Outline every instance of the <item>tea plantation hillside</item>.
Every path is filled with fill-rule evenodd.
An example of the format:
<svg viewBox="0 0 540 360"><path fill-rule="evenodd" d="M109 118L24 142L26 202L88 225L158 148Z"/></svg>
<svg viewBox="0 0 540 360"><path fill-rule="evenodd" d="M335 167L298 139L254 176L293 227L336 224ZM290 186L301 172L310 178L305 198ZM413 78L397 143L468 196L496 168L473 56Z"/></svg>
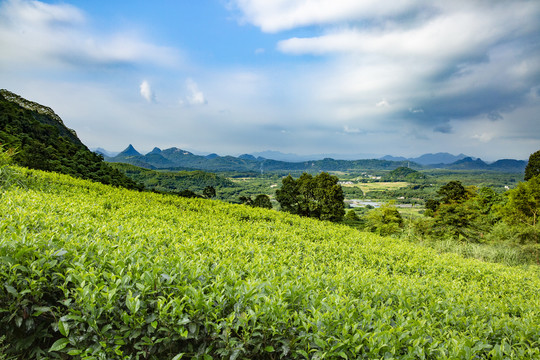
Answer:
<svg viewBox="0 0 540 360"><path fill-rule="evenodd" d="M0 357L67 359L328 359L540 359L540 280L538 271L478 262L417 247L402 241L359 232L350 228L276 212L213 201L130 191L54 173L4 167L0 204L0 334L5 335Z"/></svg>

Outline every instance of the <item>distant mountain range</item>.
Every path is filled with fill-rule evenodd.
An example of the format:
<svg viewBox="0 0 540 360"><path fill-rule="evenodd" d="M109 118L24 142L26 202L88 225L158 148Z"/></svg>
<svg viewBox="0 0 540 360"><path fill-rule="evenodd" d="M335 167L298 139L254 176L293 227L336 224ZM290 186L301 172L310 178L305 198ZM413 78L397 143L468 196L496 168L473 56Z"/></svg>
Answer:
<svg viewBox="0 0 540 360"><path fill-rule="evenodd" d="M461 154L456 156L448 153L426 154L416 158L410 158L387 156L380 159L346 160L337 160L332 158L298 161L288 161L265 158L261 154L278 157L282 155L286 158L295 158L295 154L284 154L277 152L269 152L249 154L244 154L237 157L231 156L220 156L214 153L207 155L196 155L188 151L173 147L168 149L162 150L157 147L147 154L140 153L130 144L126 149L115 156L107 156L105 152L101 152L109 162L122 162L149 169L203 170L210 171L232 171L253 172L276 171L307 171L312 172L325 171L391 170L401 167L409 167L415 169L443 168L460 170L488 170L506 172L524 172L527 161L508 159L500 160L489 164L478 158L474 158Z"/></svg>
<svg viewBox="0 0 540 360"><path fill-rule="evenodd" d="M125 150L113 157L105 156L105 160L111 162L122 162L149 169L199 170L212 171L228 171L255 172L259 173L267 171L304 171L309 172L332 171L367 170L393 169L403 166L408 166L408 162L390 161L376 159L362 160L337 160L329 158L324 159L298 162L290 162L263 158L248 154L244 154L237 157L231 156L220 156L216 154L203 155L196 155L188 151L173 147L163 150L156 148L144 155L138 151L130 144ZM419 165L413 163L409 166L419 169Z"/></svg>
<svg viewBox="0 0 540 360"><path fill-rule="evenodd" d="M506 172L511 172L515 173L524 172L527 162L523 160L508 159L504 159L498 160L492 163L486 163L480 159L474 159L470 157L466 157L451 164L446 165L440 164L436 165L432 165L429 167L440 168L445 168L459 170L488 170Z"/></svg>
<svg viewBox="0 0 540 360"><path fill-rule="evenodd" d="M268 150L270 151L256 152L249 154L257 158L259 157L267 159L290 162L300 162L318 160L322 160L326 158L331 158L341 160L373 159L379 158L374 154L322 154L300 155L295 154L291 153L284 153L277 151L272 151Z"/></svg>
<svg viewBox="0 0 540 360"><path fill-rule="evenodd" d="M442 152L434 154L431 153L425 154L415 158L396 157L389 155L387 155L381 158L382 160L395 161L409 161L417 163L421 165L449 164L451 164L462 159L467 158L467 155L461 154L457 155L453 155L445 152Z"/></svg>
<svg viewBox="0 0 540 360"><path fill-rule="evenodd" d="M103 155L105 157L113 157L119 154L119 152L111 152L104 149L100 147L91 149L93 152Z"/></svg>

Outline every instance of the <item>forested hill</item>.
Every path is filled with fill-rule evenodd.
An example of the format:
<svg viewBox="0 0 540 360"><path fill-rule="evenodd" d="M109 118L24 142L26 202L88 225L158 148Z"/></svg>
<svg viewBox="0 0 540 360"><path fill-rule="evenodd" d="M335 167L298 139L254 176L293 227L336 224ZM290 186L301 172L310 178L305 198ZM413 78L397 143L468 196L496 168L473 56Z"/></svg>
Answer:
<svg viewBox="0 0 540 360"><path fill-rule="evenodd" d="M227 187L231 188L236 186L233 182L223 177L216 174L202 171L159 171L141 168L134 165L122 163L112 163L109 165L120 171L133 180L144 185L146 189L161 192L174 193L178 193L184 190L189 190L196 193L202 193L206 187L211 187L218 189Z"/></svg>
<svg viewBox="0 0 540 360"><path fill-rule="evenodd" d="M27 100L9 91L2 89L0 93L0 143L4 149L13 148L16 152L14 158L15 162L25 167L68 174L77 177L97 181L106 184L134 189L138 189L142 187L103 161L103 157L92 152L80 141L74 130L67 128L60 117L49 107Z"/></svg>

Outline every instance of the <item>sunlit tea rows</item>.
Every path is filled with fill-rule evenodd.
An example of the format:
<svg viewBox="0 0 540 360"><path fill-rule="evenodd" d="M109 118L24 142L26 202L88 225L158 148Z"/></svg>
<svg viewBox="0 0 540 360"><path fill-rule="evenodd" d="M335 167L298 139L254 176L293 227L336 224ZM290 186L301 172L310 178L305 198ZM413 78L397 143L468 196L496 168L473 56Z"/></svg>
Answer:
<svg viewBox="0 0 540 360"><path fill-rule="evenodd" d="M56 174L13 168L19 180L0 191L0 333L5 334L6 354L26 358L123 359L173 359L186 358L211 359L383 359L540 359L540 272L469 260L448 254L443 254L402 241L359 232L346 226L302 218L278 212L212 201L124 190Z"/></svg>

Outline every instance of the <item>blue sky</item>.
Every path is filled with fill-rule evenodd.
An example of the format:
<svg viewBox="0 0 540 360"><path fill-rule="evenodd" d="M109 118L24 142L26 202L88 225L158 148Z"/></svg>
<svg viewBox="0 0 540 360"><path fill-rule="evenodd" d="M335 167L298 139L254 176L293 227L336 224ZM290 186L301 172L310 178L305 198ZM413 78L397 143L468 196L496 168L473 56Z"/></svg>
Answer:
<svg viewBox="0 0 540 360"><path fill-rule="evenodd" d="M416 156L430 152L462 153L488 160L503 158L525 159L540 147L540 1L457 0L453 1L404 0L389 2L370 0L260 0L52 1L0 0L0 87L53 108L90 148L100 147L118 152L131 143L141 152L174 146L189 150L233 155L269 150L301 154L341 154L345 157Z"/></svg>

